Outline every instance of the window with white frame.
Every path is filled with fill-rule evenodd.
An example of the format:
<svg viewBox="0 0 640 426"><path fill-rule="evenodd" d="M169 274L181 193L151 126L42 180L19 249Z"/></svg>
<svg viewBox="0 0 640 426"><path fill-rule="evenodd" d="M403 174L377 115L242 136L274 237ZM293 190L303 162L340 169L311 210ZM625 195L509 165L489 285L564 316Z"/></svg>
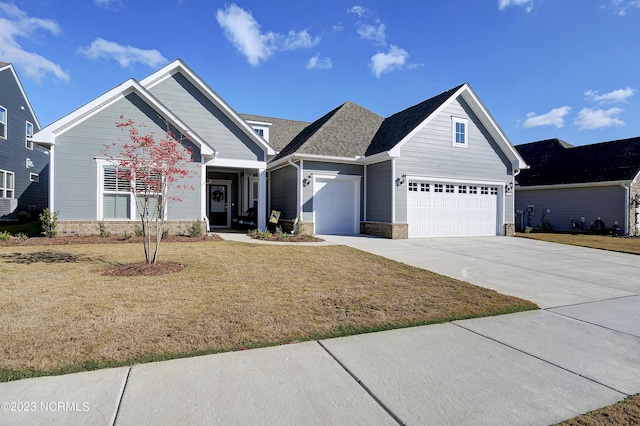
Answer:
<svg viewBox="0 0 640 426"><path fill-rule="evenodd" d="M423 192L429 192L430 190L430 184L428 183L421 183L420 186L420 191Z"/></svg>
<svg viewBox="0 0 640 426"><path fill-rule="evenodd" d="M259 193L259 182L257 178L252 178L251 183L250 205L255 208L257 209L258 205Z"/></svg>
<svg viewBox="0 0 640 426"><path fill-rule="evenodd" d="M478 189L477 186L469 186L469 194L476 194L478 193Z"/></svg>
<svg viewBox="0 0 640 426"><path fill-rule="evenodd" d="M33 150L33 133L34 127L33 129L33 124L26 120L25 143L26 148Z"/></svg>
<svg viewBox="0 0 640 426"><path fill-rule="evenodd" d="M14 198L15 190L15 173L3 170L0 170L0 198Z"/></svg>
<svg viewBox="0 0 640 426"><path fill-rule="evenodd" d="M0 138L5 139L7 139L7 109L0 105Z"/></svg>
<svg viewBox="0 0 640 426"><path fill-rule="evenodd" d="M411 192L417 192L418 190L418 183L416 182L409 182L408 186L408 190Z"/></svg>
<svg viewBox="0 0 640 426"><path fill-rule="evenodd" d="M468 120L463 118L456 117L452 117L452 146L461 147L468 147Z"/></svg>
<svg viewBox="0 0 640 426"><path fill-rule="evenodd" d="M441 184L434 184L434 192L439 193L445 192L443 190L443 185Z"/></svg>
<svg viewBox="0 0 640 426"><path fill-rule="evenodd" d="M489 193L489 187L483 186L481 188L481 195L488 195Z"/></svg>
<svg viewBox="0 0 640 426"><path fill-rule="evenodd" d="M491 195L497 195L498 193L498 188L496 187L491 187L490 190Z"/></svg>
<svg viewBox="0 0 640 426"><path fill-rule="evenodd" d="M127 220L132 218L131 209L131 185L129 181L123 177L120 170L115 166L103 166L103 219L116 219Z"/></svg>
<svg viewBox="0 0 640 426"><path fill-rule="evenodd" d="M455 191L454 185L452 184L446 184L445 188L445 192L448 193L454 193Z"/></svg>
<svg viewBox="0 0 640 426"><path fill-rule="evenodd" d="M466 194L467 192L467 186L465 185L459 185L458 190L459 193L462 194Z"/></svg>

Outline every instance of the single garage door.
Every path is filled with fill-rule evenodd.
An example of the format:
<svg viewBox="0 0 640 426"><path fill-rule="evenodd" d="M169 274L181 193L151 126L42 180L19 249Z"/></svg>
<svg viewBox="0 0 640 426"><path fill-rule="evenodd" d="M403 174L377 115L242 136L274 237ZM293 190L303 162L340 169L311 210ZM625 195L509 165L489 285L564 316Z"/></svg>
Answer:
<svg viewBox="0 0 640 426"><path fill-rule="evenodd" d="M359 234L360 196L360 177L355 177L351 178L347 177L328 177L326 178L316 177L314 181L314 193L313 204L315 215L315 234L351 235Z"/></svg>
<svg viewBox="0 0 640 426"><path fill-rule="evenodd" d="M489 236L498 235L498 191L499 186L494 186L479 184L462 184L410 181L408 185L408 211L409 237L466 236Z"/></svg>

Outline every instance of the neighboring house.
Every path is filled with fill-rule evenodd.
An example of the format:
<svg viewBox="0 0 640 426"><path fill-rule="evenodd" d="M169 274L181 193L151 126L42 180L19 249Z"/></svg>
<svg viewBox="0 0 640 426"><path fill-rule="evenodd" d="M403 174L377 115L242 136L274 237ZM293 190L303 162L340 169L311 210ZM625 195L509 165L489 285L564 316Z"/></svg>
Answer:
<svg viewBox="0 0 640 426"><path fill-rule="evenodd" d="M621 232L635 234L640 232L636 211L640 197L640 137L580 146L574 146L559 139L545 140L516 146L517 150L529 165L530 169L522 171L516 178L516 215L520 227L530 226L535 229L542 226L543 217L557 231L592 230L610 229L617 225Z"/></svg>
<svg viewBox="0 0 640 426"><path fill-rule="evenodd" d="M514 231L513 194L514 174L527 166L469 85L464 84L385 119L349 101L309 125L289 142L269 164L270 208L281 211L283 219L292 221L300 217L306 228L318 234L354 234L363 233L393 238L444 236L511 235Z"/></svg>
<svg viewBox="0 0 640 426"><path fill-rule="evenodd" d="M166 216L171 232L184 232L186 224L197 219L206 221L209 227L229 227L233 216L254 205L258 206L258 224L263 229L266 225L266 171L268 156L275 154L271 146L216 93L179 59L139 82L132 78L34 134L34 141L51 147L50 209L59 212L59 229L61 234L78 234L95 233L97 221L109 222L110 229L116 232L130 231L137 217L135 198L126 185L120 186L114 176L114 167L103 154L104 145L119 141L126 142L127 138L115 124L123 116L136 122L144 133L156 132L160 137L167 131L165 121L185 137L183 142L193 149L191 169L195 177L186 182L197 189L180 195L183 201L169 201Z"/></svg>
<svg viewBox="0 0 640 426"><path fill-rule="evenodd" d="M47 207L48 185L48 172L49 154L47 150L35 145L32 138L33 134L40 129L40 125L12 64L0 62L0 219L17 219L19 211L25 211L32 214Z"/></svg>
<svg viewBox="0 0 640 426"><path fill-rule="evenodd" d="M183 195L183 203L170 203L167 218L175 233L195 219L206 220L210 228L230 226L232 216L257 206L259 228L265 228L268 211L281 211L281 225L287 230L299 217L307 230L319 234L351 234L365 233L393 238L465 235L510 235L514 229L513 176L526 165L469 85L464 84L385 119L349 101L312 123L238 114L181 61L176 61L141 81L129 80L38 132L33 139L52 148L52 175L50 207L59 212L61 233L96 233L96 221L109 221L110 228L131 226L136 217L134 195L112 183L113 167L101 152L104 145L123 138L115 123L123 115L147 126L145 130L163 133L165 120L182 133L194 150L195 191Z"/></svg>

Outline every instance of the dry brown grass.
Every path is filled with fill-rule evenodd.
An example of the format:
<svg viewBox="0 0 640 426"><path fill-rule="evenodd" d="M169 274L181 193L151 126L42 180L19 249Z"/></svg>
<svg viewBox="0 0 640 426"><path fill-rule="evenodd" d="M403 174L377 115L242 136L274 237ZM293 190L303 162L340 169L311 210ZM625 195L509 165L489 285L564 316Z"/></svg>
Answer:
<svg viewBox="0 0 640 426"><path fill-rule="evenodd" d="M575 234L533 233L527 234L518 232L517 236L527 238L558 243L587 247L634 254L640 254L640 238L634 237L618 237L583 234Z"/></svg>
<svg viewBox="0 0 640 426"><path fill-rule="evenodd" d="M618 425L636 425L640 424L640 395L636 395L628 398L620 402L588 413L568 420L558 424L561 426L595 426Z"/></svg>
<svg viewBox="0 0 640 426"><path fill-rule="evenodd" d="M113 265L140 261L142 248L136 244L73 245L40 247L0 247L0 370L7 380L85 364L89 370L91 362L140 362L141 357L150 360L195 353L199 351L214 352L367 331L537 308L532 303L343 246L306 247L248 244L217 241L192 243L162 243L160 258L186 264L184 271L162 276L120 277L102 276L103 272ZM23 372L12 376L12 370ZM36 372L24 373L25 368Z"/></svg>

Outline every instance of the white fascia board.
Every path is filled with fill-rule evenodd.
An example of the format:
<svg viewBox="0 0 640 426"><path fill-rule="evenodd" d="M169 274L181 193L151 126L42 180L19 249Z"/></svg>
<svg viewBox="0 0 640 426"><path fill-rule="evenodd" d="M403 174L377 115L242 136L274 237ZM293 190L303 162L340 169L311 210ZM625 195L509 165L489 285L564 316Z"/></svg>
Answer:
<svg viewBox="0 0 640 426"><path fill-rule="evenodd" d="M4 71L5 69L9 69L12 73L17 84L31 114L33 116L39 130L41 127L39 121L32 107L24 89L18 76L12 64L8 63L7 65L1 68L0 67L0 71Z"/></svg>
<svg viewBox="0 0 640 426"><path fill-rule="evenodd" d="M350 157L343 157L324 155L306 154L294 153L269 163L269 170L272 171L276 169L281 165L288 162L289 159L294 160L300 160L324 162L347 164L364 164L366 159L364 156Z"/></svg>
<svg viewBox="0 0 640 426"><path fill-rule="evenodd" d="M266 169L267 165L266 161L244 160L233 159L219 158L213 158L205 163L206 166L217 167L231 168L250 169Z"/></svg>
<svg viewBox="0 0 640 426"><path fill-rule="evenodd" d="M270 126L274 123L270 122L260 121L252 120L246 119L248 120L244 120L249 124L252 124L264 126Z"/></svg>
<svg viewBox="0 0 640 426"><path fill-rule="evenodd" d="M385 152L378 153L364 158L364 164L368 165L385 161L390 160L395 158L399 158L399 155L394 155L389 151L383 151Z"/></svg>
<svg viewBox="0 0 640 426"><path fill-rule="evenodd" d="M529 167L502 130L491 114L470 86L466 84L460 89L463 89L460 94L478 117L484 126L501 148L504 153L511 161L513 169L528 169Z"/></svg>
<svg viewBox="0 0 640 426"><path fill-rule="evenodd" d="M134 79L130 79L46 127L35 134L33 138L36 143L47 145L55 145L55 139L62 134L120 100L124 99L129 93L134 93L141 97L144 101L169 122L192 141L198 145L203 155L213 155L215 152L207 143L152 95Z"/></svg>
<svg viewBox="0 0 640 426"><path fill-rule="evenodd" d="M555 184L532 186L524 186L516 185L514 190L521 191L549 190L558 189L586 188L593 187L601 187L612 186L629 185L635 182L631 180L629 181L614 181L592 182L579 183L563 184Z"/></svg>
<svg viewBox="0 0 640 426"><path fill-rule="evenodd" d="M275 151L271 145L263 138L256 133L246 121L203 80L180 59L178 59L163 68L147 77L140 82L148 90L176 73L180 72L213 103L251 138L251 139L265 150L265 155L274 155Z"/></svg>

